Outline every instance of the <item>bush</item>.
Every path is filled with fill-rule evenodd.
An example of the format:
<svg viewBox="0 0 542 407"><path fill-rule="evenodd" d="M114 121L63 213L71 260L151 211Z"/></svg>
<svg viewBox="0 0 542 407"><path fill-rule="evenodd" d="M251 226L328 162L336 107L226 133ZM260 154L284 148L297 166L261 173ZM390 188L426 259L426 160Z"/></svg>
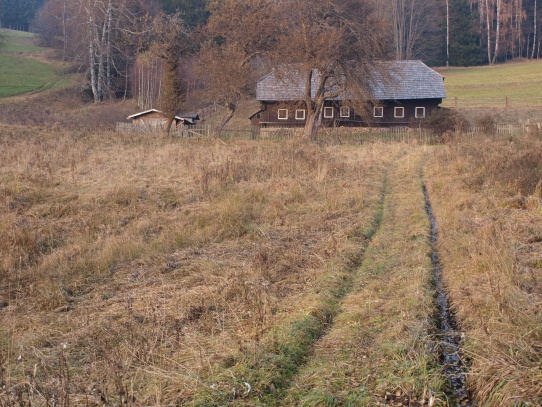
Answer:
<svg viewBox="0 0 542 407"><path fill-rule="evenodd" d="M470 125L468 121L463 115L456 111L444 108L440 108L432 112L428 117L423 126L432 130L433 134L440 138L447 139L454 133L463 131Z"/></svg>
<svg viewBox="0 0 542 407"><path fill-rule="evenodd" d="M493 135L497 134L496 133L497 128L496 123L494 117L489 114L485 114L477 118L477 127L479 127L484 134Z"/></svg>

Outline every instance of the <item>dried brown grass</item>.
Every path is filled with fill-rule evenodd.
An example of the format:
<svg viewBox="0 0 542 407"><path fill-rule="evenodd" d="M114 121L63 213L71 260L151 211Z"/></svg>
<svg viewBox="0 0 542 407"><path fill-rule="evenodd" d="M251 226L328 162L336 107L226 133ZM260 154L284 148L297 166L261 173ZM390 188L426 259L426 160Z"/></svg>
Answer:
<svg viewBox="0 0 542 407"><path fill-rule="evenodd" d="M51 130L34 127L1 126L0 131L0 327L1 384L0 399L6 405L55 403L64 405L99 404L158 405L185 402L202 386L202 381L257 350L264 334L310 302L312 287L328 263L346 253L348 237L372 220L358 215L378 205L383 164L381 158L392 146L372 145L361 150L344 147L317 147L294 143L234 141L226 144L211 140L172 140L83 131Z"/></svg>
<svg viewBox="0 0 542 407"><path fill-rule="evenodd" d="M454 309L466 335L465 346L471 362L468 380L479 406L528 405L540 405L542 398L542 372L540 368L540 353L542 349L542 322L540 310L542 305L541 260L542 211L540 189L542 174L542 144L539 139L522 137L504 140L495 138L479 137L465 143L446 146L436 154L426 168L429 190L439 225L441 255L444 265L444 274Z"/></svg>

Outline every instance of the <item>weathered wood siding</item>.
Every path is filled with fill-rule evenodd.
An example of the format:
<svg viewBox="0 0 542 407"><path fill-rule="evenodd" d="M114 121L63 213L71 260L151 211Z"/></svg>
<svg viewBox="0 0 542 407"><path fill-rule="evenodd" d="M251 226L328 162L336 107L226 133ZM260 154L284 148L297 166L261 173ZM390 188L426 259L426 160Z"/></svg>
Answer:
<svg viewBox="0 0 542 407"><path fill-rule="evenodd" d="M382 110L382 117L374 117L374 108L370 108L371 117L364 118L350 108L348 114L344 109L341 116L341 103L334 101L326 101L322 115L322 126L327 127L364 127L368 126L387 127L418 127L441 103L442 99L417 99L419 100L385 101L375 107ZM303 127L305 122L300 111L304 110L306 119L306 108L304 103L296 102L263 102L260 111L251 117L251 125L265 127ZM401 109L395 110L402 107L403 117L396 117ZM419 117L415 117L417 110Z"/></svg>

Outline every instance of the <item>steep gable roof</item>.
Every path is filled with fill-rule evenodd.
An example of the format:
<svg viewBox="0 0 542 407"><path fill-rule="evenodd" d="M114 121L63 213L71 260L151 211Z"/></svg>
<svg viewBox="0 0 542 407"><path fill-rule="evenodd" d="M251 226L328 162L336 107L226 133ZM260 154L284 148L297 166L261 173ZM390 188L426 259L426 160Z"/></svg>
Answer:
<svg viewBox="0 0 542 407"><path fill-rule="evenodd" d="M374 65L372 77L368 79L371 96L377 100L393 100L445 98L446 94L442 76L420 61L410 60L412 61L385 61L379 62ZM304 100L306 87L304 74L298 69L294 67L290 68L284 67L279 70L275 70L265 76L258 82L256 92L256 99L260 101L293 101ZM320 80L319 74L315 71L313 75L311 86L311 95L314 96ZM335 99L344 99L344 94Z"/></svg>

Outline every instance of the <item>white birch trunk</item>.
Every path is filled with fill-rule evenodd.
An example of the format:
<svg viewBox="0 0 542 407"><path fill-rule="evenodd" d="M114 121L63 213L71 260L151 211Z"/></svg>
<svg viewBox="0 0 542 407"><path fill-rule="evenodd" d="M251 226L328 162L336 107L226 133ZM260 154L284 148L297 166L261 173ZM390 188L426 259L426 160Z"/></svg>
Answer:
<svg viewBox="0 0 542 407"><path fill-rule="evenodd" d="M497 0L496 7L497 7L496 12L497 10L496 27L495 42L495 46L492 64L496 63L499 51L500 34L501 16L501 1Z"/></svg>
<svg viewBox="0 0 542 407"><path fill-rule="evenodd" d="M89 43L89 61L90 79L91 87L93 94L94 103L99 103L99 98L95 68L95 55L96 53L94 45L94 22L92 12L88 9L89 17L89 35L88 39Z"/></svg>
<svg viewBox="0 0 542 407"><path fill-rule="evenodd" d="M450 25L449 0L446 0L446 66L449 66L449 55L450 35Z"/></svg>
<svg viewBox="0 0 542 407"><path fill-rule="evenodd" d="M533 23L534 21L534 30L533 43L531 55L531 59L533 59L534 58L536 45L537 39L537 33L538 29L537 18L537 0L534 0L534 18Z"/></svg>

